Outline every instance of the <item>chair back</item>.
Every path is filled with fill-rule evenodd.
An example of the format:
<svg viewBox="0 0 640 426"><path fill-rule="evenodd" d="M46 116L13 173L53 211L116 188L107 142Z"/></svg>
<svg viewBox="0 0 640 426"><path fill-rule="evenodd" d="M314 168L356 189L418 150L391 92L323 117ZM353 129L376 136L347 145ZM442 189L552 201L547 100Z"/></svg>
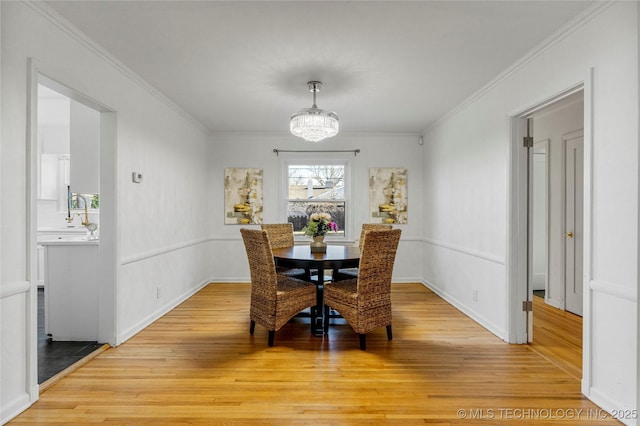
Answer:
<svg viewBox="0 0 640 426"><path fill-rule="evenodd" d="M392 225L388 224L374 223L363 223L362 226L361 233L359 241L359 246L360 250L362 250L364 241L365 232L371 230L388 230L392 229Z"/></svg>
<svg viewBox="0 0 640 426"><path fill-rule="evenodd" d="M362 246L357 283L358 302L359 306L368 306L372 308L388 303L390 304L390 296L392 273L397 249L401 234L401 229L371 230L365 231L363 246Z"/></svg>
<svg viewBox="0 0 640 426"><path fill-rule="evenodd" d="M258 306L264 304L262 307L269 311L275 311L277 287L277 280L275 264L269 239L266 231L264 230L241 228L240 230L244 243L249 263L252 287L252 304L251 308L254 309L254 303Z"/></svg>
<svg viewBox="0 0 640 426"><path fill-rule="evenodd" d="M276 249L290 247L294 246L294 242L293 223L279 223L277 224L262 224L261 229L267 232L272 249Z"/></svg>

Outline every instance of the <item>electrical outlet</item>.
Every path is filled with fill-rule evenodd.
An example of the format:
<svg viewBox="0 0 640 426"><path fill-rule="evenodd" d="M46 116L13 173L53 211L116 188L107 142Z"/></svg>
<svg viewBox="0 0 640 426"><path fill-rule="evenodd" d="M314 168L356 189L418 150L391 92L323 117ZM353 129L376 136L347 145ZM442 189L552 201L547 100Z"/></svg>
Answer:
<svg viewBox="0 0 640 426"><path fill-rule="evenodd" d="M142 173L137 172L133 171L135 172L132 172L132 181L135 183L141 183L143 179L143 177Z"/></svg>
<svg viewBox="0 0 640 426"><path fill-rule="evenodd" d="M478 302L479 296L479 292L477 289L473 291L473 300L474 302Z"/></svg>
<svg viewBox="0 0 640 426"><path fill-rule="evenodd" d="M162 287L157 287L157 299L160 299L162 295L161 288Z"/></svg>

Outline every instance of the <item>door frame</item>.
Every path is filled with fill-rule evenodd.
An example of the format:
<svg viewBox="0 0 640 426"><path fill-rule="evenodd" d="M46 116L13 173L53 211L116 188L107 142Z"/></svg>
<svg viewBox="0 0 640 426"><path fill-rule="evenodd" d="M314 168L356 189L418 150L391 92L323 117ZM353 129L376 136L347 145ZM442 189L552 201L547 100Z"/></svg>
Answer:
<svg viewBox="0 0 640 426"><path fill-rule="evenodd" d="M117 261L116 192L116 143L117 131L115 110L99 102L61 82L42 70L34 59L30 58L27 67L27 83L26 176L27 204L26 243L27 273L30 286L30 295L27 302L27 349L28 353L27 370L27 378L31 402L35 402L39 397L37 350L37 258L36 250L37 242L37 132L38 84L42 83L64 95L88 106L100 112L100 191L101 207L100 211L99 282L98 337L101 342L116 346L117 315L116 294L119 271Z"/></svg>
<svg viewBox="0 0 640 426"><path fill-rule="evenodd" d="M549 96L530 103L509 113L510 133L507 184L507 252L506 275L508 289L507 306L509 330L509 342L523 344L528 342L528 325L531 315L523 311L523 301L528 301L528 276L529 254L528 217L529 213L527 168L529 160L528 149L523 146L523 139L527 134L527 118L533 113L563 98L579 91L584 92L584 194L584 222L583 283L590 283L591 235L592 147L593 97L594 69L589 69L583 80ZM583 303L582 392L588 396L591 380L591 334L592 330L590 306L590 291L585 290Z"/></svg>

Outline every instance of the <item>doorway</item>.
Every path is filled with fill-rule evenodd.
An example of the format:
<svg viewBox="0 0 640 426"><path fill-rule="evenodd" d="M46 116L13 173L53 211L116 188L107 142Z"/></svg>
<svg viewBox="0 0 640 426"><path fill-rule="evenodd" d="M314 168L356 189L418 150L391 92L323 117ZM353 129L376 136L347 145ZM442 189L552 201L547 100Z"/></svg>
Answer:
<svg viewBox="0 0 640 426"><path fill-rule="evenodd" d="M588 128L585 122L590 113L586 108L584 85L580 84L527 109L513 114L511 162L511 195L509 279L511 283L511 315L513 327L510 338L511 342L542 344L550 336L541 334L542 327L547 327L538 304L557 321L554 325L559 333L552 339L561 338L575 347L578 367L583 379L589 374L584 360L589 360L583 344L583 327L564 321L572 318L581 324L582 318L566 310L570 309L580 315L585 301L577 297L582 296L583 260L582 246L583 230L583 196L587 190L585 182L583 165L587 163L582 144L583 130ZM538 310L540 323L536 325L536 309ZM537 341L534 329L540 334ZM533 297L534 292L543 297Z"/></svg>
<svg viewBox="0 0 640 426"><path fill-rule="evenodd" d="M73 251L86 255L84 248L96 254L88 259L95 259L91 274L97 276L97 251L99 222L99 163L100 113L42 84L38 84L37 132L37 189L38 323L38 383L41 384L102 346L97 339L97 295L82 292L90 287L91 280L82 280L79 276L87 265L86 261L81 265L75 265L80 259ZM93 333L78 334L78 330L71 330L62 323L72 319L94 329ZM71 282L82 284L81 289L72 289ZM95 228L92 235L87 232L89 228ZM67 279L64 274L75 275ZM69 253L67 260L62 253ZM64 278L52 284L59 277Z"/></svg>
<svg viewBox="0 0 640 426"><path fill-rule="evenodd" d="M72 319L76 323L83 323L77 318L86 318L86 322L95 324L95 341L115 346L117 342L115 336L115 284L117 275L115 233L115 153L116 119L114 111L50 77L45 75L30 60L29 74L28 131L28 151L29 164L27 177L29 221L28 232L29 272L32 294L29 310L30 322L35 325L29 328L29 380L35 393L40 382L38 367L38 321L39 302L43 277L41 244L46 240L61 239L77 240L72 245L76 248L91 239L90 232L93 227L85 224L99 223L99 231L92 233L96 240L88 242L93 243L96 269L89 274L96 284L94 295L96 302L90 314ZM59 144L62 139L55 134L59 129L49 132L48 139L53 143L43 148L43 139L39 135L38 122L46 123L45 117L39 114L39 94L54 96L68 105L74 104L76 109L95 116L96 120L91 131L95 134L96 144L86 152L75 156L85 160L78 164L94 169L96 190L79 189L73 192L66 184L71 178L68 165L72 159ZM81 258L78 265L72 264L69 278L78 279L85 263ZM81 140L88 137L86 128L78 131ZM74 356L78 357L91 348L84 348L75 351ZM61 293L59 300L66 300L66 293ZM86 184L90 180L83 178L77 181ZM83 299L73 306L84 306ZM95 158L96 163L92 162L90 155ZM62 307L58 310L64 312L66 308ZM41 179L46 174L48 179Z"/></svg>
<svg viewBox="0 0 640 426"><path fill-rule="evenodd" d="M582 315L583 196L583 155L584 97L582 91L578 91L528 115L533 146L529 150L530 161L529 204L530 208L529 221L531 244L529 259L529 286L531 290L543 294L545 303L559 309Z"/></svg>

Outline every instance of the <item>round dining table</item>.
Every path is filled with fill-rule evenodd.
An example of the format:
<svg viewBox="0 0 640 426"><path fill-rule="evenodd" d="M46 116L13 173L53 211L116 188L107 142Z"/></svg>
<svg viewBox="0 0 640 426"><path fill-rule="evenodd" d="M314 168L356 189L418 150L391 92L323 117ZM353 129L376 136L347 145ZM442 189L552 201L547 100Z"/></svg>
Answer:
<svg viewBox="0 0 640 426"><path fill-rule="evenodd" d="M316 284L317 292L317 301L316 306L310 309L314 309L316 321L311 321L311 330L314 335L322 335L324 332L324 313L323 292L325 280L325 271L358 267L360 259L360 251L358 246L346 245L338 245L328 244L326 252L322 253L315 252L311 252L310 246L307 244L283 248L273 249L273 254L275 265L287 268L297 268L306 270L306 279ZM311 274L311 270L317 270L317 279L313 280Z"/></svg>

